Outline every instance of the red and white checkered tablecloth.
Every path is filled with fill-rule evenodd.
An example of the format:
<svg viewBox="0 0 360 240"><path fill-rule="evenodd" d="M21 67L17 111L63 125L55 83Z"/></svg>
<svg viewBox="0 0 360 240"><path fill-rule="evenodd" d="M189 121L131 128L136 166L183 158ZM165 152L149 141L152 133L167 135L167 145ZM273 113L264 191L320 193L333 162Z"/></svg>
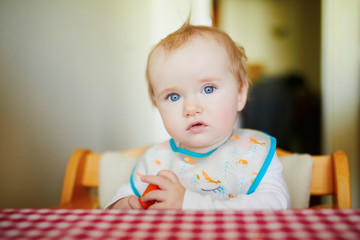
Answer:
<svg viewBox="0 0 360 240"><path fill-rule="evenodd" d="M122 239L247 239L360 239L360 210L335 210L331 209L315 210L306 209L302 210L270 211L213 211L141 210L78 210L56 209L1 209L0 214L0 239Z"/></svg>

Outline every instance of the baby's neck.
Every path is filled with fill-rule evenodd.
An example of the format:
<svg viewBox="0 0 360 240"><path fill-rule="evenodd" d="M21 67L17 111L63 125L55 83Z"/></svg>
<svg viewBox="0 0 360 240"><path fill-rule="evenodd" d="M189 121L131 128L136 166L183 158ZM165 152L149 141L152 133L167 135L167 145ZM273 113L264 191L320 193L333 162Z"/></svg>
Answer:
<svg viewBox="0 0 360 240"><path fill-rule="evenodd" d="M215 145L217 146L213 146L202 148L204 147L199 148L193 147L184 146L181 144L180 143L179 148L182 148L195 153L207 153L213 150L218 148L218 147L222 145L223 144Z"/></svg>
<svg viewBox="0 0 360 240"><path fill-rule="evenodd" d="M187 146L180 143L179 144L179 148L182 148L192 152L199 153L207 153L216 149L223 145L231 136L232 134L231 132L230 135L222 140L222 141L217 142L217 143L210 146L199 147Z"/></svg>

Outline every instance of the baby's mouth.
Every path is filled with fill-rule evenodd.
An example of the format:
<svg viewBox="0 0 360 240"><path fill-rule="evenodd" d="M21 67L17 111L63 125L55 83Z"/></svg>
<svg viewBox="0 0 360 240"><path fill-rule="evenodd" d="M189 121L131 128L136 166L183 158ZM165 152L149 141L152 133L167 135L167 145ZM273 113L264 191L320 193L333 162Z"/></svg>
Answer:
<svg viewBox="0 0 360 240"><path fill-rule="evenodd" d="M190 124L187 128L186 130L188 131L197 132L198 132L207 127L208 125L204 123L199 121L200 122L195 122Z"/></svg>

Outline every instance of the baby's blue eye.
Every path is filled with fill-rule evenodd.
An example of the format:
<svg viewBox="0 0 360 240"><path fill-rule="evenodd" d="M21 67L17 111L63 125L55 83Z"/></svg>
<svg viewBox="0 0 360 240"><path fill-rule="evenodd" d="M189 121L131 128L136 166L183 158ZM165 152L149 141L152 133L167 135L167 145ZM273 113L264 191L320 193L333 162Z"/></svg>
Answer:
<svg viewBox="0 0 360 240"><path fill-rule="evenodd" d="M215 91L213 90L216 89L212 86L206 86L203 90L204 93L209 94Z"/></svg>
<svg viewBox="0 0 360 240"><path fill-rule="evenodd" d="M175 102L179 100L180 99L180 95L175 93L173 93L168 96L168 100L173 101L171 102Z"/></svg>

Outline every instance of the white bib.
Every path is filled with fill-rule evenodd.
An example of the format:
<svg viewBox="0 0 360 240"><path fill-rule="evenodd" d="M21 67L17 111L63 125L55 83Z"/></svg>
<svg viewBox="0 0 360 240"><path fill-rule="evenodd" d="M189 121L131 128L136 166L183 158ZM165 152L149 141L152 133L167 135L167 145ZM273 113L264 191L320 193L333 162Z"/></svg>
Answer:
<svg viewBox="0 0 360 240"><path fill-rule="evenodd" d="M139 176L144 175L156 175L160 170L167 169L173 171L178 177L181 183L186 189L203 194L210 195L215 199L227 199L235 197L240 194L249 194L253 193L261 181L266 172L275 152L276 146L276 139L260 131L245 129L234 129L232 136L220 147L207 153L196 153L178 147L173 139L151 147L142 157L133 171L130 181L134 194L140 197L146 188L148 184L141 182Z"/></svg>

